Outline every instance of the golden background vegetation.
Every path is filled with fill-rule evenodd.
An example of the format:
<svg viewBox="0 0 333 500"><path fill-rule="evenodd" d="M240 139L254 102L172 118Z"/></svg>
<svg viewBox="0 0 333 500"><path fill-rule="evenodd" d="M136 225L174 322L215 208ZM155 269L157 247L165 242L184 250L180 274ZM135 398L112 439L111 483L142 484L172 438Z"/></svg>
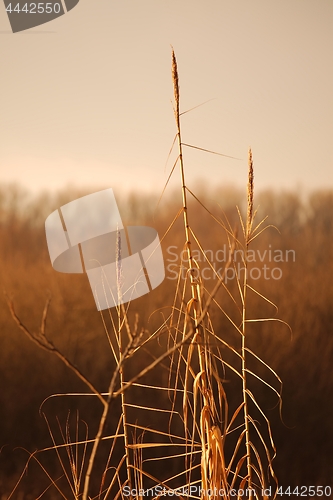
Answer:
<svg viewBox="0 0 333 500"><path fill-rule="evenodd" d="M267 222L277 227L266 230L254 243L254 249L294 249L296 257L295 262L280 263L283 274L281 280L261 280L255 283L258 290L278 306L278 316L291 326L293 335L284 325L272 322L260 323L248 329L248 345L275 370L283 381L283 424L280 420L276 397L260 383L255 384L256 393L270 420L277 449L275 469L281 485L329 485L332 478L331 462L333 443L331 425L333 414L332 394L333 386L332 364L333 354L333 191L319 191L304 195L294 192L276 192L272 191L259 192L255 197L255 206L259 205L258 220L268 214ZM33 197L16 185L0 186L0 287L13 297L17 312L27 327L33 331L39 327L46 298L51 294L52 299L47 320L47 334L54 344L93 381L100 391L106 391L114 365L110 361L107 339L86 276L56 273L51 266L45 239L44 221L49 213L65 203L87 193L70 189L51 195L46 193ZM30 452L52 445L47 425L38 412L44 399L53 394L86 391L85 387L59 360L40 350L23 335L11 318L5 298L2 294L0 314L0 378L1 382L0 405L0 491L3 499L10 492L23 469ZM124 223L153 226L163 236L181 207L180 192L164 195L159 205L155 196L134 194L116 197ZM131 304L129 318L132 323L137 312L140 325L152 332L163 320L163 309L172 305L176 282L167 277L159 287ZM90 401L69 397L48 399L43 408L52 427L57 428L56 418L65 423L70 409L72 415L79 409L81 419L87 422L89 435L94 436L99 416L99 408ZM235 188L199 188L196 194L205 205L215 213L226 214L232 227L239 226L236 204L244 214L246 207L246 195ZM226 237L194 199L189 199L189 211L192 225L205 248L215 251L227 243ZM37 464L31 464L28 475L22 481L22 498L34 498L46 478ZM128 376L156 356L163 348L163 336L144 353L130 361L126 368ZM173 245L183 251L183 234L182 221L178 219L162 241L163 257L168 258L167 247ZM249 299L249 310L254 319L275 316L274 308L253 294ZM222 314L212 310L216 330L233 345L233 328ZM231 408L236 406L233 377L226 376L226 391ZM54 452L45 455L44 464L56 474L60 464ZM222 289L219 298L232 317L232 305ZM161 370L155 370L149 377L165 377ZM116 411L110 418L119 419Z"/></svg>

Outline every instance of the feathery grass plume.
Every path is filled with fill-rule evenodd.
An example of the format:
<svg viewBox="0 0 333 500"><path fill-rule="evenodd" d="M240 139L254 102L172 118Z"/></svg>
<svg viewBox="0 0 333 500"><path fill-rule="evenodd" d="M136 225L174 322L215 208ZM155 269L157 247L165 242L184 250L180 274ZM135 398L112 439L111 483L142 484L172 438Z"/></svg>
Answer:
<svg viewBox="0 0 333 500"><path fill-rule="evenodd" d="M179 114L180 116L179 109L179 85L178 70L176 58L174 50L172 48L172 77L174 89L174 101L175 107L174 109L176 120L179 121Z"/></svg>
<svg viewBox="0 0 333 500"><path fill-rule="evenodd" d="M252 229L254 215L253 214L253 208L254 186L254 173L253 166L252 151L249 147L248 154L248 195L247 212L246 231L246 235L247 245L249 242Z"/></svg>

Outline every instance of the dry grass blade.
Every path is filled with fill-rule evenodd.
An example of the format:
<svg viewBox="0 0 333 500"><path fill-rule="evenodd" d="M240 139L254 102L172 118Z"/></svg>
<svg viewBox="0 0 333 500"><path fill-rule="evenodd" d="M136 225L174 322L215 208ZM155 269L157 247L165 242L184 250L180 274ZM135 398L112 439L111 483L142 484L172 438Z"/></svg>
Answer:
<svg viewBox="0 0 333 500"><path fill-rule="evenodd" d="M237 158L232 156L226 155L221 153L206 149L202 148L192 145L184 143L182 143L182 145L187 147L199 150L205 152L228 158L237 160L241 160L241 158Z"/></svg>

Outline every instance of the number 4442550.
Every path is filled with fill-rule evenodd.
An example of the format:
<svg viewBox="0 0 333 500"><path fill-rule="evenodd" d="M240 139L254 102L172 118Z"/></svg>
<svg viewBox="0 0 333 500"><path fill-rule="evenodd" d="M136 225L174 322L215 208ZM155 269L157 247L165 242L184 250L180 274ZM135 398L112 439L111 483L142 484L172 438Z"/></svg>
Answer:
<svg viewBox="0 0 333 500"><path fill-rule="evenodd" d="M41 14L45 13L49 14L54 13L58 14L61 10L61 6L60 3L52 3L49 2L45 3L26 3L21 7L19 3L18 3L13 7L11 2L6 8L6 11L10 13L18 13L34 14L38 13Z"/></svg>
<svg viewBox="0 0 333 500"><path fill-rule="evenodd" d="M287 495L288 496L314 497L331 497L332 489L330 486L299 486L292 488L289 486L285 488L281 486L277 491L277 495L283 496Z"/></svg>

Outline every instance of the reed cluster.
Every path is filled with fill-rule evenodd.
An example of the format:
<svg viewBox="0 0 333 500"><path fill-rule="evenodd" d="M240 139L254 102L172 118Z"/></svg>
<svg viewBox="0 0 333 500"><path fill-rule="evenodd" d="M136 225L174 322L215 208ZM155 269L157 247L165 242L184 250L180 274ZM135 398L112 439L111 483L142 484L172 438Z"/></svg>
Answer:
<svg viewBox="0 0 333 500"><path fill-rule="evenodd" d="M255 224L253 157L249 149L247 207L244 220L238 208L240 231L231 226L226 216L214 215L186 185L184 151L187 147L204 149L182 142L179 76L176 56L172 50L172 74L176 131L173 147L177 144L176 158L171 173L179 166L180 176L181 206L162 239L173 230L174 224L183 219L186 275L180 271L175 286L173 304L166 304L153 314L162 317L159 327L152 332L140 327L138 316L131 320L129 312L136 305L129 303L101 313L101 321L109 344L112 368L107 392L103 392L48 339L45 328L50 300L46 302L39 330L32 333L17 315L12 300L8 298L9 309L19 328L40 347L56 355L86 386L89 393L75 394L77 398L91 397L94 404L100 406L100 417L93 436L88 439L88 429L78 416L68 418L63 427L59 421L62 443L57 442L54 431L45 415L52 442L50 448L31 453L28 463L36 460L49 480L49 484L40 497L52 490L63 498L83 499L130 499L159 498L162 494L183 499L226 500L248 498L262 499L275 498L278 483L273 468L273 460L276 452L269 421L251 389L251 378L258 379L276 394L277 402L281 402L281 381L275 372L248 347L247 338L249 325L264 321L282 321L275 318L253 318L248 308L248 294L257 294L264 301L274 305L251 284L248 275L248 251L252 242L268 228L264 219ZM227 238L230 256L219 275L204 250L206 243L197 236L188 205L189 196L197 205L197 211L202 210ZM64 486L45 469L39 456L51 450L56 453L61 467ZM230 290L223 279L230 268L236 269L235 250L242 250L243 272L240 277L235 271L236 282ZM213 285L200 277L200 261L194 257L194 248L217 276ZM276 377L277 388L250 369L250 357ZM221 328L214 326L217 314L227 320L236 334L236 344L232 343ZM164 407L145 404L145 393L156 394L156 401L164 401ZM228 406L229 391L238 392L239 401L235 409ZM117 258L118 292L121 296L121 259ZM110 414L120 414L113 429L110 423ZM226 301L232 304L234 315L227 312ZM133 373L135 359L139 368ZM116 256L120 253L118 237ZM95 477L100 478L97 490Z"/></svg>

